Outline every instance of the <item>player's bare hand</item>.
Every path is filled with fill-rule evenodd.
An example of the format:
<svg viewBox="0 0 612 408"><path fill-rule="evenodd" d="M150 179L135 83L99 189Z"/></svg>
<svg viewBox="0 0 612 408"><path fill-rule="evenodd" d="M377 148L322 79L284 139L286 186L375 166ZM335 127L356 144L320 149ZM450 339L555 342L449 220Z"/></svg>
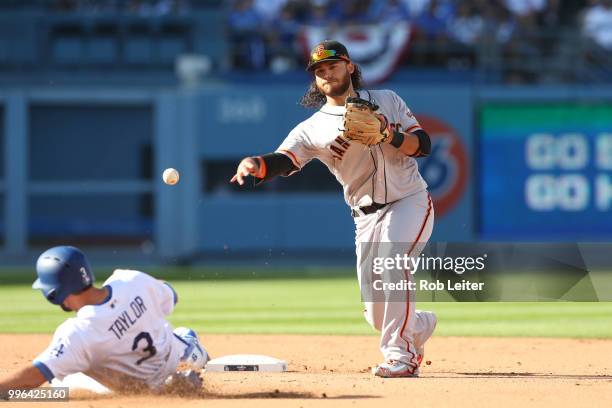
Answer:
<svg viewBox="0 0 612 408"><path fill-rule="evenodd" d="M192 370L186 371L178 371L168 377L165 381L164 386L160 391L163 393L174 394L183 396L199 394L202 389L203 381L198 371Z"/></svg>
<svg viewBox="0 0 612 408"><path fill-rule="evenodd" d="M257 177L260 170L258 161L252 157L247 157L241 161L239 165L235 174L230 181L232 183L236 182L240 185L244 185L244 177L251 176Z"/></svg>

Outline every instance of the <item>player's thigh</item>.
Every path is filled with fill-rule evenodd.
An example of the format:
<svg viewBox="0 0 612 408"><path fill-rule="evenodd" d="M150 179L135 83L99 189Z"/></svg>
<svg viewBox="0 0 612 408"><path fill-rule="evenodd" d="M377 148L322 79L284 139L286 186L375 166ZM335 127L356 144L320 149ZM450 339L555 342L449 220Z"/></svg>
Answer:
<svg viewBox="0 0 612 408"><path fill-rule="evenodd" d="M434 213L433 204L427 191L423 191L393 203L386 213L382 227L381 238L382 242L412 244L416 242L425 244L428 241L433 231L434 217Z"/></svg>
<svg viewBox="0 0 612 408"><path fill-rule="evenodd" d="M380 242L381 226L379 219L378 214L374 213L369 215L354 218L355 226L355 245L357 264L357 268L358 276L361 277L361 272L363 269L363 264L371 262L370 256L375 252L379 242Z"/></svg>

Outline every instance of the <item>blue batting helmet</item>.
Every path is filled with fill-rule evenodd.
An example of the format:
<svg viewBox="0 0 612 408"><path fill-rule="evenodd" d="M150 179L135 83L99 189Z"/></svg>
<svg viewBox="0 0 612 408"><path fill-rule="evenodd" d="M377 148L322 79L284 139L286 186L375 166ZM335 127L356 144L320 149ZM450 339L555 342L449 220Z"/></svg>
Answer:
<svg viewBox="0 0 612 408"><path fill-rule="evenodd" d="M33 283L32 288L41 290L46 299L50 302L57 305L62 305L65 299L68 295L78 293L91 286L94 281L94 276L90 265L84 253L77 248L69 246L60 246L49 249L39 256L36 266L36 271L39 278Z"/></svg>

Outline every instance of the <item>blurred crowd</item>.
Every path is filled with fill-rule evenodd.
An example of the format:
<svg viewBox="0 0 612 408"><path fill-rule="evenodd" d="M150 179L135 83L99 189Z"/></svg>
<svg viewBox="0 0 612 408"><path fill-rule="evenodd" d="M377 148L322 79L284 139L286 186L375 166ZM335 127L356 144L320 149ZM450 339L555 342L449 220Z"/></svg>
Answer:
<svg viewBox="0 0 612 408"><path fill-rule="evenodd" d="M585 10L583 21L583 31L586 36L594 41L596 44L609 52L612 52L612 0L601 0L597 1L590 1L589 7Z"/></svg>
<svg viewBox="0 0 612 408"><path fill-rule="evenodd" d="M118 13L148 17L161 16L176 14L185 14L190 8L190 0L56 0L49 4L52 10L60 12L80 12L89 14L104 13Z"/></svg>
<svg viewBox="0 0 612 408"><path fill-rule="evenodd" d="M168 15L185 14L200 7L224 8L226 15L226 40L229 44L229 66L234 69L284 71L303 67L304 49L301 35L305 26L325 27L333 37L333 30L351 25L364 24L382 25L399 21L411 22L412 35L404 63L416 67L443 67L453 69L490 66L496 69L508 67L506 80L521 82L533 80L539 69L538 65L545 59L552 68L574 63L577 50L585 54L579 58L595 62L599 66L612 67L612 0L53 0L50 7L56 11L94 13L122 13L131 15L156 17Z"/></svg>
<svg viewBox="0 0 612 408"><path fill-rule="evenodd" d="M519 56L523 58L555 52L559 39L557 35L564 31L572 32L574 36L590 38L596 46L612 52L612 0L342 0L228 0L228 24L234 67L241 69L274 69L302 65L303 52L299 43L299 35L304 25L332 27L354 24L380 24L402 20L412 22L413 36L407 63L419 66L474 65L478 50L492 46L507 59Z"/></svg>

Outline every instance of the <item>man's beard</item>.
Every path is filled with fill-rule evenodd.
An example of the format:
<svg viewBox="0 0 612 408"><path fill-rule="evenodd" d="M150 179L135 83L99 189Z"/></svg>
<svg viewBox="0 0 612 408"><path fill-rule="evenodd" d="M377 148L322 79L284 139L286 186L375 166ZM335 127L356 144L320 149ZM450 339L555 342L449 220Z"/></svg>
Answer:
<svg viewBox="0 0 612 408"><path fill-rule="evenodd" d="M351 83L351 79L350 75L347 71L341 81L337 84L331 84L331 90L327 93L320 88L319 87L319 91L326 96L336 97L341 96L345 94L349 88Z"/></svg>

